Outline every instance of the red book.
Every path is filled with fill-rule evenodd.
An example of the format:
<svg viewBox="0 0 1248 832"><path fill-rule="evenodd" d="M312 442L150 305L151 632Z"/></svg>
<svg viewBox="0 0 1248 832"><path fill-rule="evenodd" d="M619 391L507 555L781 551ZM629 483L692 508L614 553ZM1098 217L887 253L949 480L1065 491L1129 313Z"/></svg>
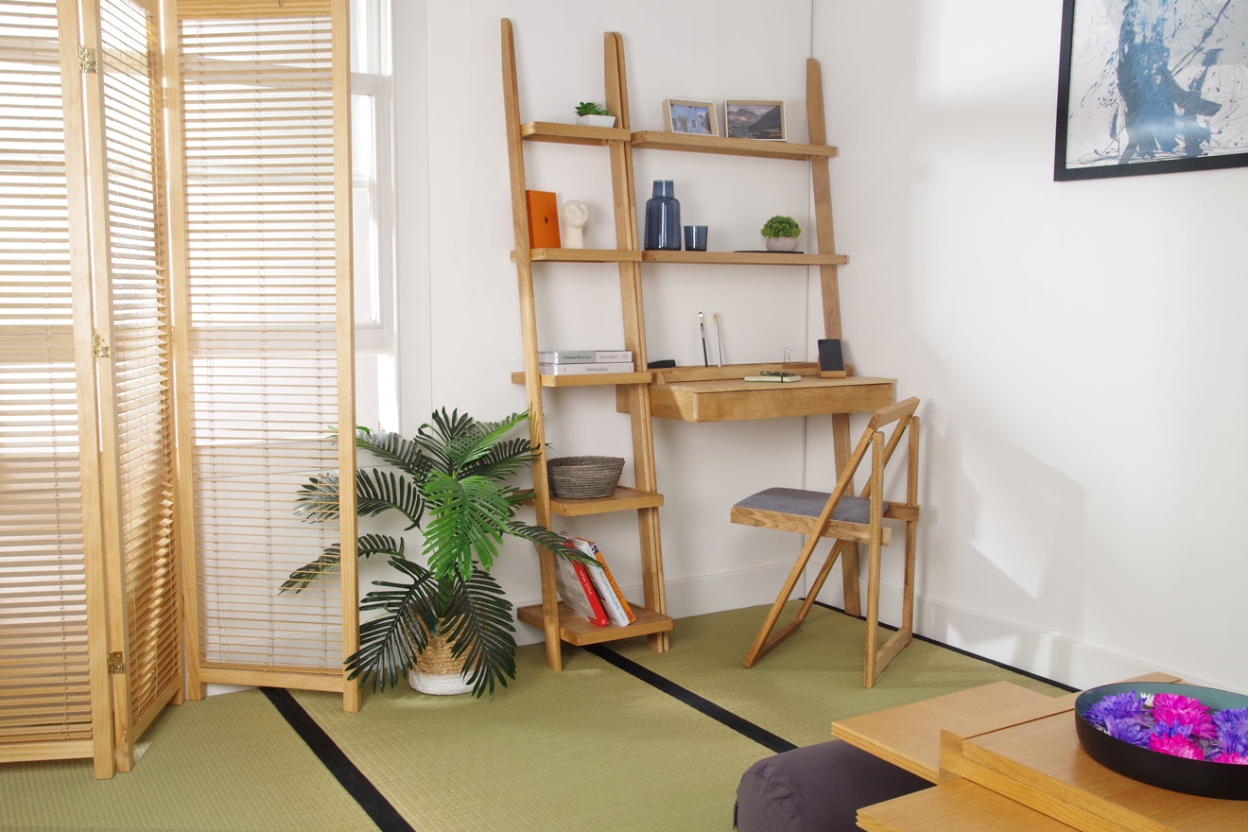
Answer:
<svg viewBox="0 0 1248 832"><path fill-rule="evenodd" d="M609 620L593 586L592 580L583 564L560 557L556 557L556 581L560 597L575 612L585 617L596 626L605 626Z"/></svg>

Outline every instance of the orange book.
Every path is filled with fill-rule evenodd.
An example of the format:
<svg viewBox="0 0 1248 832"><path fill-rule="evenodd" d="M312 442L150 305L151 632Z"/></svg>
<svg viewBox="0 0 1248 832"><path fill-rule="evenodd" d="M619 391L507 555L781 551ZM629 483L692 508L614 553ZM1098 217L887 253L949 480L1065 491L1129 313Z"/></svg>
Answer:
<svg viewBox="0 0 1248 832"><path fill-rule="evenodd" d="M531 190L525 190L528 213L530 244L531 248L561 248L561 242L555 193Z"/></svg>

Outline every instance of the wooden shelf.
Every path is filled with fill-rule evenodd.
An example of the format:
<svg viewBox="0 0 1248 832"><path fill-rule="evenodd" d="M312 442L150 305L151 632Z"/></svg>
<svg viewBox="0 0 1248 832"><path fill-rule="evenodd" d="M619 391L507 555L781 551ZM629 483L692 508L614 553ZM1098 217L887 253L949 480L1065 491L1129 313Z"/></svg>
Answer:
<svg viewBox="0 0 1248 832"><path fill-rule="evenodd" d="M629 487L617 486L614 495L602 498L560 498L552 494L550 498L550 510L554 514L566 517L582 516L645 508L656 508L663 505L664 499L661 494L637 490Z"/></svg>
<svg viewBox="0 0 1248 832"><path fill-rule="evenodd" d="M848 256L833 254L806 254L767 252L689 251L669 251L647 250L640 253L642 262L713 264L726 265L781 265L794 266L843 265L848 262Z"/></svg>
<svg viewBox="0 0 1248 832"><path fill-rule="evenodd" d="M558 606L559 610L559 631L561 639L576 646L582 646L671 631L674 619L629 602L637 620L625 628L609 624L602 628L592 624L584 617L570 610L562 601ZM544 627L542 604L518 608L517 613L519 620L539 628Z"/></svg>
<svg viewBox="0 0 1248 832"><path fill-rule="evenodd" d="M607 263L630 262L640 262L642 258L640 251L636 251L597 249L586 249L541 248L531 249L530 260L537 262L594 262ZM516 255L514 249L510 254L511 261L516 261Z"/></svg>
<svg viewBox="0 0 1248 832"><path fill-rule="evenodd" d="M621 128L606 128L572 124L544 122L529 122L520 125L520 135L523 140L559 143L602 146L612 142L626 142L632 137L629 130Z"/></svg>
<svg viewBox="0 0 1248 832"><path fill-rule="evenodd" d="M640 131L632 134L632 148L637 149L655 149L763 158L786 159L803 161L837 156L837 150L834 146L777 142L675 133L659 131Z"/></svg>
<svg viewBox="0 0 1248 832"><path fill-rule="evenodd" d="M650 371L627 373L607 373L560 376L541 374L541 387L575 387L620 385L649 383L653 375ZM526 383L525 372L512 372L512 382L518 384Z"/></svg>

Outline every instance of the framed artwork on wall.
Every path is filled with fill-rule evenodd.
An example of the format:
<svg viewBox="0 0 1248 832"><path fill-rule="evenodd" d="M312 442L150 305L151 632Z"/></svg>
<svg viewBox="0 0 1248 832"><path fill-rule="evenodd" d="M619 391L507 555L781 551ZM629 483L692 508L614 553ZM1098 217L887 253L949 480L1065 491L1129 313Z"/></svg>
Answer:
<svg viewBox="0 0 1248 832"><path fill-rule="evenodd" d="M1054 174L1056 181L1248 166L1248 19L1248 0L1064 0L1058 97Z"/></svg>
<svg viewBox="0 0 1248 832"><path fill-rule="evenodd" d="M674 99L666 99L663 103L665 123L669 132L716 136L720 136L715 104L710 102Z"/></svg>
<svg viewBox="0 0 1248 832"><path fill-rule="evenodd" d="M725 133L726 137L778 141L786 141L786 134L784 112L784 102L780 100L725 100Z"/></svg>

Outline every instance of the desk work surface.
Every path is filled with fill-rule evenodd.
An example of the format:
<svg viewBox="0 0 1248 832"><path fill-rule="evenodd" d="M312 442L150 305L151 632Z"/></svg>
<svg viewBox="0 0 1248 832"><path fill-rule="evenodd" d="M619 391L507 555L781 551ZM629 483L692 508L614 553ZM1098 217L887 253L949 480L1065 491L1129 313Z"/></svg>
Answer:
<svg viewBox="0 0 1248 832"><path fill-rule="evenodd" d="M678 381L652 384L650 388L652 416L692 422L707 422L850 413L873 411L894 403L896 380L870 377L849 377L841 379L827 379L805 375L798 382L746 382L743 378Z"/></svg>

